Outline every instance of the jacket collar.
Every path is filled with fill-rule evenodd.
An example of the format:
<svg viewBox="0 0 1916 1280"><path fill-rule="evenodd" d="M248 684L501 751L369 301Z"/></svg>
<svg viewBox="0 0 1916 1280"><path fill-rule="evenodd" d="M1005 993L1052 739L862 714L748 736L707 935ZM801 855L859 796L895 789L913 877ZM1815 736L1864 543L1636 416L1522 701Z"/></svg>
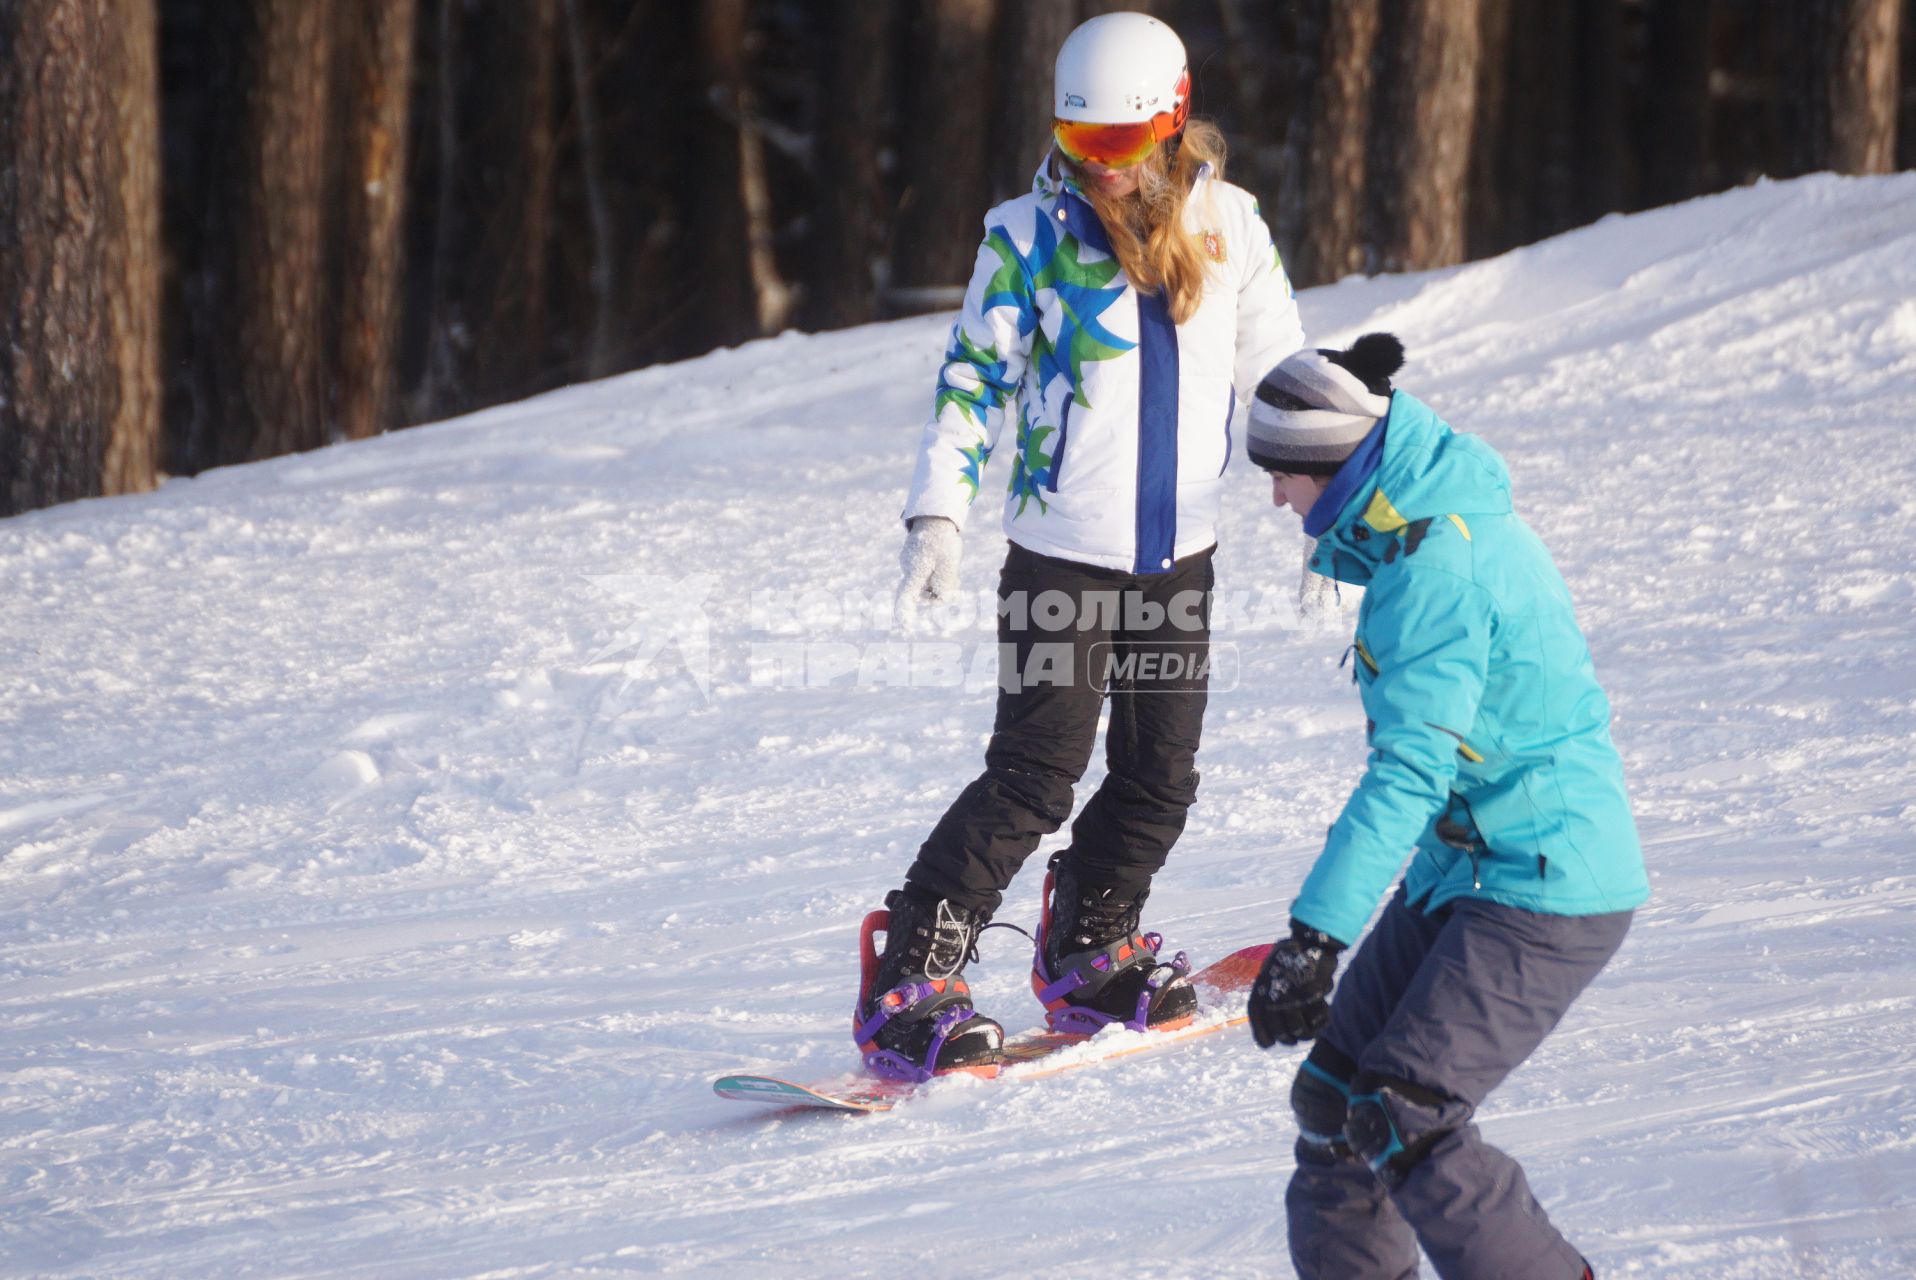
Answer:
<svg viewBox="0 0 1916 1280"><path fill-rule="evenodd" d="M1383 457L1389 414L1388 408L1346 461L1342 464L1305 518L1304 529L1308 537L1320 537L1330 530L1351 498L1371 482Z"/></svg>
<svg viewBox="0 0 1916 1280"><path fill-rule="evenodd" d="M1367 465L1356 453L1347 464L1352 476L1346 481L1342 468L1331 486L1342 494L1341 504L1329 488L1310 513L1312 528L1327 526L1312 554L1311 566L1316 571L1353 584L1367 583L1378 566L1397 557L1393 547L1405 529L1406 551L1414 551L1429 521L1448 516L1468 539L1467 515L1509 515L1511 508L1509 473L1501 457L1478 437L1455 432L1415 396L1397 390L1383 424L1373 431L1379 457Z"/></svg>

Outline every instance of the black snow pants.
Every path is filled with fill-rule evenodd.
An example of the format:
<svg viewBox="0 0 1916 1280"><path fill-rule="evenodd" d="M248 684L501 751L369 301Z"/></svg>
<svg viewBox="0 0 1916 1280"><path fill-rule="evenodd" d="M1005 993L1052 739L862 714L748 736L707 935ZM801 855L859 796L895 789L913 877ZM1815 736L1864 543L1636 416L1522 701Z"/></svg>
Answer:
<svg viewBox="0 0 1916 1280"><path fill-rule="evenodd" d="M1622 944L1632 912L1577 917L1543 914L1473 899L1458 900L1430 915L1409 906L1400 887L1335 988L1330 1023L1297 1075L1292 1094L1299 1130L1296 1169L1286 1195L1290 1251L1299 1280L1416 1280L1420 1245L1443 1280L1578 1280L1584 1261L1548 1219L1514 1159L1483 1141L1472 1118L1483 1098L1531 1054Z"/></svg>
<svg viewBox="0 0 1916 1280"><path fill-rule="evenodd" d="M1108 697L1107 775L1072 827L1069 857L1085 882L1127 891L1146 888L1181 833L1199 783L1195 762L1207 696L1213 548L1179 560L1164 574L1141 575L1048 557L1012 544L1001 574L999 592L1000 692L984 772L960 794L925 841L907 875L907 890L927 898L945 898L972 911L994 912L1015 874L1043 837L1056 831L1071 814L1074 786L1089 764L1103 707Z"/></svg>

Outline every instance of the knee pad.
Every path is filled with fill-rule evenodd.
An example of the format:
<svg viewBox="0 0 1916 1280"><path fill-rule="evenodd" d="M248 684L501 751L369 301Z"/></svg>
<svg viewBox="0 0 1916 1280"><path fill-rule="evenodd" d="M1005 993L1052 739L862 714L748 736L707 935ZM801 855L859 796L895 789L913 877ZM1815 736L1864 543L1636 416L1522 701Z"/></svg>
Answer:
<svg viewBox="0 0 1916 1280"><path fill-rule="evenodd" d="M1408 1081L1367 1074L1360 1075L1351 1087L1345 1133L1352 1151L1390 1188L1398 1187L1438 1142L1457 1127L1445 1119L1445 1096Z"/></svg>
<svg viewBox="0 0 1916 1280"><path fill-rule="evenodd" d="M1292 1085L1290 1100L1298 1127L1298 1154L1300 1159L1328 1162L1349 1157L1353 1149L1345 1138L1351 1086L1322 1062L1312 1060L1319 1056L1314 1049L1312 1056L1301 1065Z"/></svg>

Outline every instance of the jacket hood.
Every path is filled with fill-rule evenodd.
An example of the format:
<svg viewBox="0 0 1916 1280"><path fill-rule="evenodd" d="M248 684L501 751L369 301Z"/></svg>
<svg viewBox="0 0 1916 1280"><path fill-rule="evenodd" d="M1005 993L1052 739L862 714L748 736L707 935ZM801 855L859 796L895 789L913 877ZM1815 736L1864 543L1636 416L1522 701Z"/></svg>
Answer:
<svg viewBox="0 0 1916 1280"><path fill-rule="evenodd" d="M1372 534L1390 534L1416 521L1455 515L1506 514L1512 510L1508 469L1495 450L1475 436L1456 432L1417 397L1401 390L1394 392L1383 429L1382 456L1370 478L1342 504L1311 562L1319 572L1350 582L1367 581L1388 540Z"/></svg>

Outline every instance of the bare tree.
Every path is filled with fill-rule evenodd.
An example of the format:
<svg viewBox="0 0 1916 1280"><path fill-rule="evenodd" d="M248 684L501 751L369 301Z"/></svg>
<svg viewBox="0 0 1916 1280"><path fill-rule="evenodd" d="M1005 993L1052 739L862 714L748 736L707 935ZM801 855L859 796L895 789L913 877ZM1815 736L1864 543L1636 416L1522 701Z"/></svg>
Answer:
<svg viewBox="0 0 1916 1280"><path fill-rule="evenodd" d="M1454 264L1463 260L1467 183L1481 35L1478 0L1405 0L1391 11L1389 70L1384 82L1382 125L1376 153L1382 162L1375 177L1380 198L1377 245L1383 269L1412 270Z"/></svg>
<svg viewBox="0 0 1916 1280"><path fill-rule="evenodd" d="M366 438L394 425L396 334L400 301L408 128L414 28L417 16L413 0L339 0L342 33L336 89L341 99L341 215L334 379L334 418L338 434L348 439Z"/></svg>
<svg viewBox="0 0 1916 1280"><path fill-rule="evenodd" d="M991 81L991 42L997 0L927 0L914 7L911 45L916 55L903 89L910 129L900 130L902 192L894 228L889 308L900 313L955 306L969 276L979 240L980 219L989 202L990 95L980 89Z"/></svg>
<svg viewBox="0 0 1916 1280"><path fill-rule="evenodd" d="M824 38L819 57L813 135L813 167L818 190L817 215L813 221L804 296L804 321L809 328L826 329L867 322L876 318L874 267L883 249L880 240L883 192L880 158L896 8L891 0L832 0L823 20Z"/></svg>
<svg viewBox="0 0 1916 1280"><path fill-rule="evenodd" d="M110 306L113 221L126 211L112 188L123 162L116 139L113 69L121 64L108 0L0 0L0 199L0 345L0 517L102 492L102 457L119 408L121 369Z"/></svg>

